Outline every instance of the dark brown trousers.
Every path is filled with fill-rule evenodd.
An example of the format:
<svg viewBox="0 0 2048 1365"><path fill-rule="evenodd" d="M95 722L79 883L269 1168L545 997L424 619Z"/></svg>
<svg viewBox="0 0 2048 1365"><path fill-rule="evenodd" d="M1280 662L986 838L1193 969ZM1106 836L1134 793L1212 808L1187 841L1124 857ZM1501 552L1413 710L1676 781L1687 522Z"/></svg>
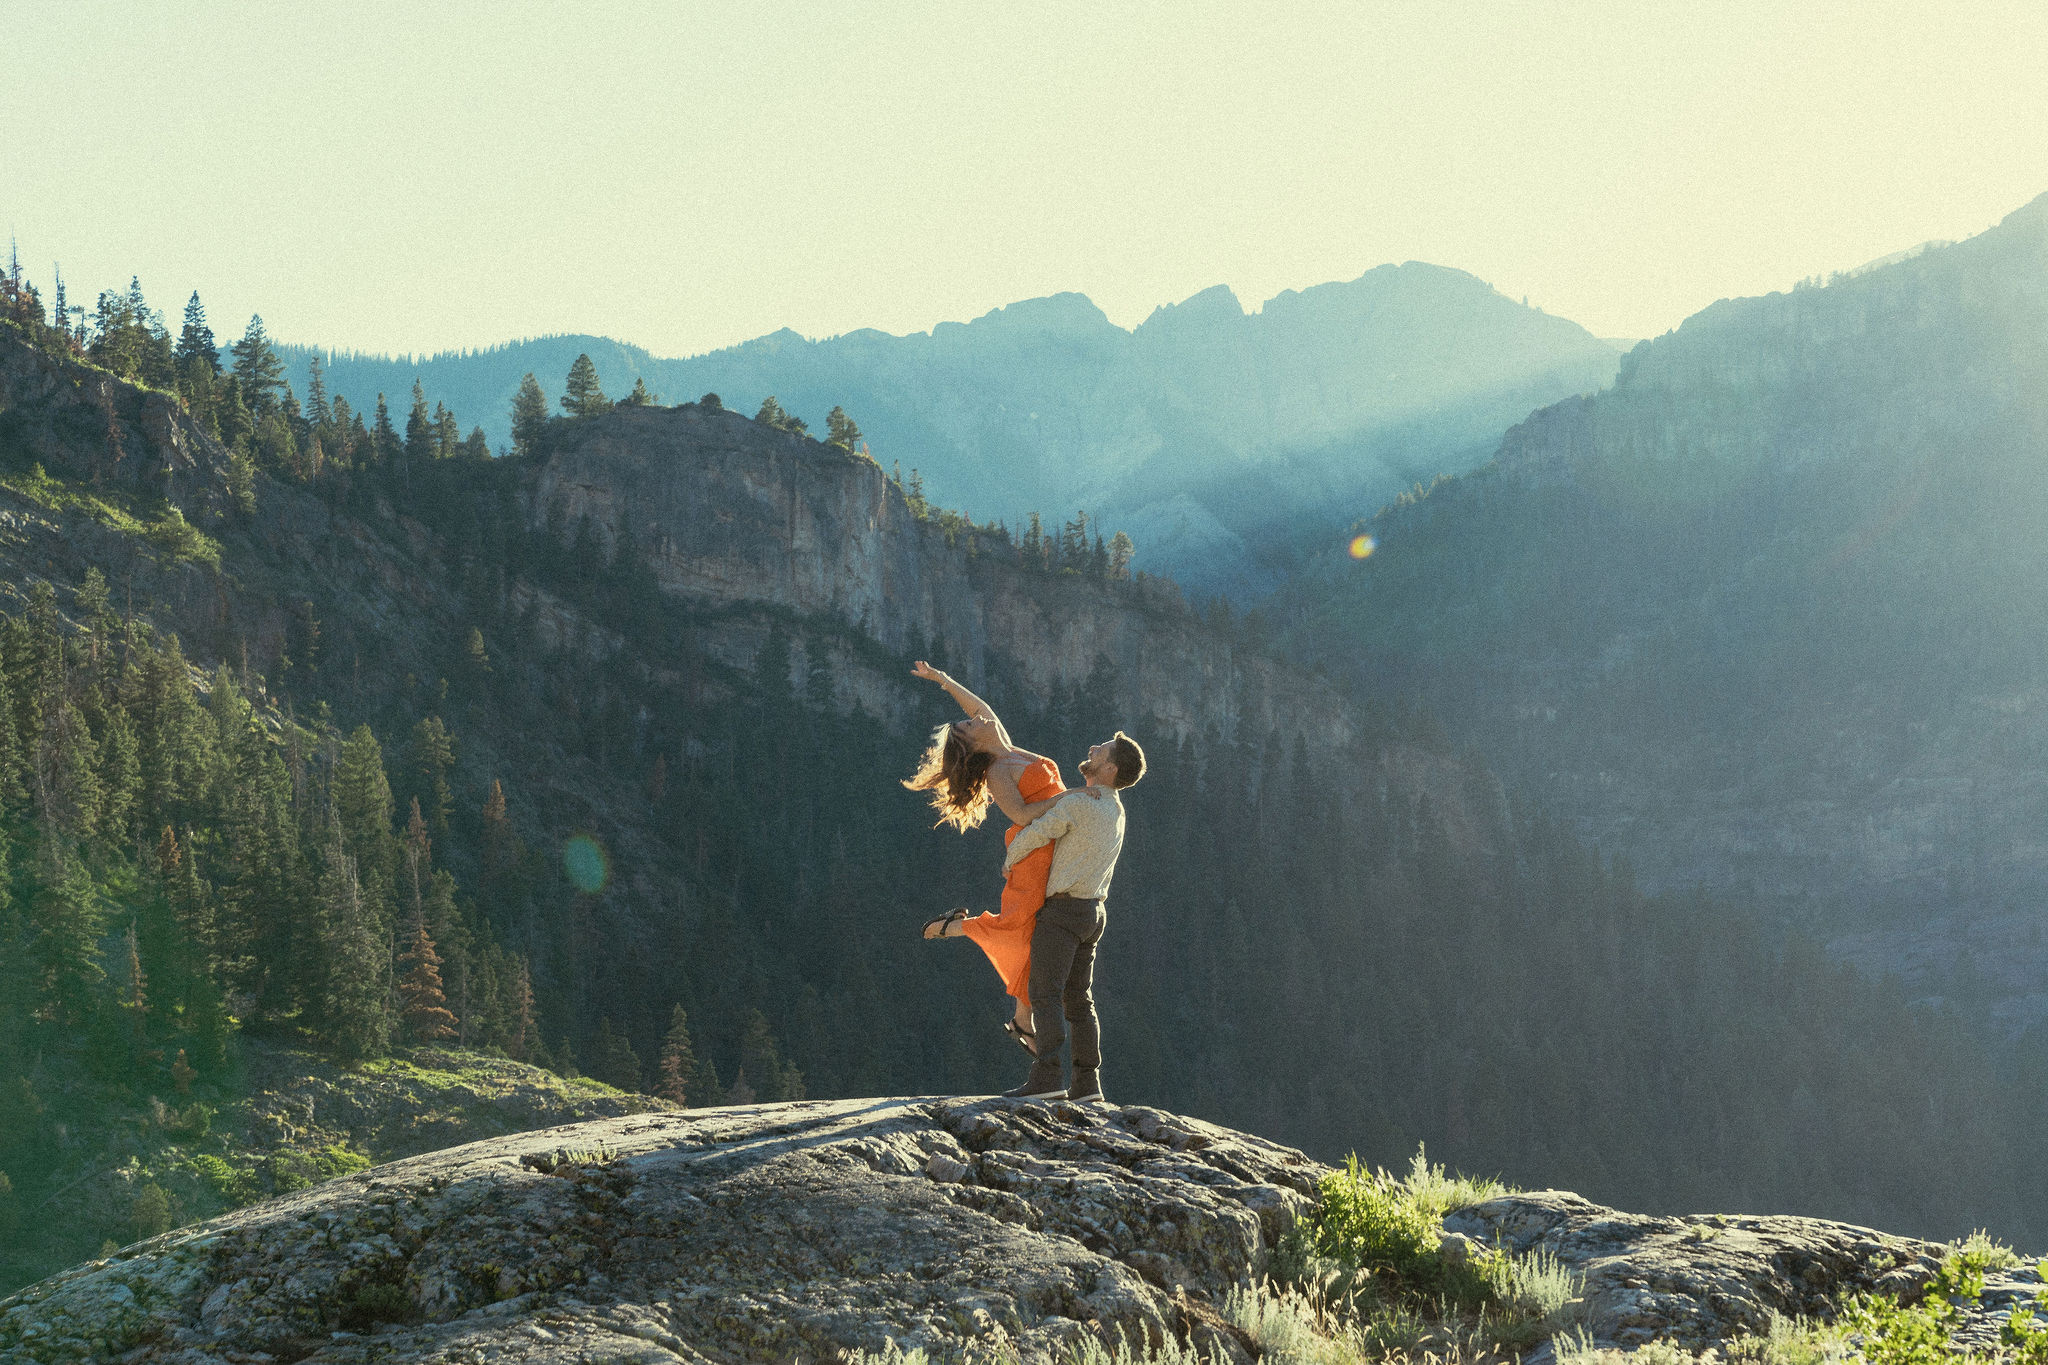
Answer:
<svg viewBox="0 0 2048 1365"><path fill-rule="evenodd" d="M1072 1059L1075 1072L1096 1072L1100 1066L1100 1027L1091 991L1096 951L1106 926L1105 902L1056 895L1048 897L1038 914L1032 937L1029 986L1038 1059L1033 1068L1033 1079L1056 1083L1060 1073L1060 1053L1069 1024L1073 1031Z"/></svg>

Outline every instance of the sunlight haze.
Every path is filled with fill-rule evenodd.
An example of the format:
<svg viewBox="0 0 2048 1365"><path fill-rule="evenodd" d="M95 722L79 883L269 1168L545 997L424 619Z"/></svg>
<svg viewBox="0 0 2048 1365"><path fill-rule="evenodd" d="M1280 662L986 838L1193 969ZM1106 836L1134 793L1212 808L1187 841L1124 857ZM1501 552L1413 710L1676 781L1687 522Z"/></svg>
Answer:
<svg viewBox="0 0 2048 1365"><path fill-rule="evenodd" d="M1719 297L1767 292L1917 244L1976 233L2048 188L2048 124L2038 117L2048 11L2035 5L1513 5L1174 5L375 5L283 11L230 5L14 7L11 77L1 95L0 214L39 285L60 262L75 303L135 276L171 320L196 287L224 339L260 310L275 337L342 348L422 353L555 332L595 332L683 356L787 327L814 338L865 327L909 333L1048 292L1083 291L1122 326L1219 282L1252 309L1271 296L1413 258L1458 268L1606 337L1654 336Z"/></svg>

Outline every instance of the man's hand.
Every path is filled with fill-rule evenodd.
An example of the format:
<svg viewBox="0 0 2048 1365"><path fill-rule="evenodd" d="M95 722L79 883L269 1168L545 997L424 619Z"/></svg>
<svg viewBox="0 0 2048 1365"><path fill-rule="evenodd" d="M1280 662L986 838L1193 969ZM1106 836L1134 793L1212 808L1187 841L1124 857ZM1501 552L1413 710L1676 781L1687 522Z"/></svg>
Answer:
<svg viewBox="0 0 2048 1365"><path fill-rule="evenodd" d="M923 660L917 660L912 669L913 675L921 679L937 683L942 685L949 681L948 676L942 671L935 668Z"/></svg>

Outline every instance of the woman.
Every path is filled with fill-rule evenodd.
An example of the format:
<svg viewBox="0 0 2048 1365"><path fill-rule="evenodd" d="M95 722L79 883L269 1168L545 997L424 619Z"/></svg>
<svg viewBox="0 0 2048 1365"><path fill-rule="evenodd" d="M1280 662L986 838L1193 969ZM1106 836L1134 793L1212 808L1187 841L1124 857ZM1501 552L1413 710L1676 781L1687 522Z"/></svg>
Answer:
<svg viewBox="0 0 2048 1365"><path fill-rule="evenodd" d="M929 792L940 822L964 832L981 824L992 801L1014 822L1005 835L1006 847L1025 825L1045 811L1065 788L1054 760L1014 746L992 708L944 673L921 660L914 665L914 676L938 683L962 708L967 718L939 728L908 788ZM924 938L969 937L988 955L1015 1004L1015 1015L1003 1027L1035 1056L1028 986L1032 930L1045 897L1054 848L1050 844L1023 857L1007 874L999 912L972 915L959 908L924 925Z"/></svg>

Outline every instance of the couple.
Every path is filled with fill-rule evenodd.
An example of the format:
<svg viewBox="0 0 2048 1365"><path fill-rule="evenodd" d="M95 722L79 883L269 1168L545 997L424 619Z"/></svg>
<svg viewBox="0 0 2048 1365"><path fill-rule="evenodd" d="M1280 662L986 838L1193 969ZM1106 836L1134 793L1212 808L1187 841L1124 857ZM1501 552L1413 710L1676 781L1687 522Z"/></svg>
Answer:
<svg viewBox="0 0 2048 1365"><path fill-rule="evenodd" d="M1099 1027L1091 990L1096 948L1106 925L1105 899L1126 824L1118 792L1136 782L1145 770L1142 749L1122 732L1091 748L1080 768L1086 787L1066 790L1054 760L1016 747L989 706L940 670L918 660L914 675L939 684L963 709L967 719L941 727L907 787L928 792L942 822L963 832L981 824L992 801L1013 821L1004 862L1005 885L999 912L972 915L960 908L924 925L924 938L968 937L987 954L1017 1005L1005 1027L1035 1058L1026 1083L1004 1094L1014 1098L1065 1098L1101 1102ZM1074 1028L1072 1085L1060 1085L1064 1024Z"/></svg>

